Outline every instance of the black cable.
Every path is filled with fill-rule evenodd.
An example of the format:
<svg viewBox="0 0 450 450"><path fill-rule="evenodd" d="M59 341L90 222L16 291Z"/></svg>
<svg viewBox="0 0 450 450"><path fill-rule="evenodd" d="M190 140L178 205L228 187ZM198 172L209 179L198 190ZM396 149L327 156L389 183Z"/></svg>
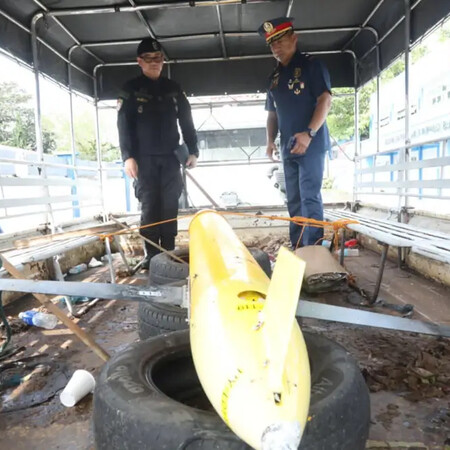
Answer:
<svg viewBox="0 0 450 450"><path fill-rule="evenodd" d="M3 307L2 298L3 291L0 291L0 317L4 325L6 332L6 340L2 345L0 349L0 355L3 354L7 347L11 339L12 332L4 311Z"/></svg>

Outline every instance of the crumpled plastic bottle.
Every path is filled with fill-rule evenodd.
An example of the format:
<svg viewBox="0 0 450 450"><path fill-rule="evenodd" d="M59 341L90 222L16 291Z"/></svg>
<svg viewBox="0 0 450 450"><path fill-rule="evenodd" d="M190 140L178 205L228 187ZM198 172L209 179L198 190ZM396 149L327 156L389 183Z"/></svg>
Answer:
<svg viewBox="0 0 450 450"><path fill-rule="evenodd" d="M83 272L87 270L87 265L84 263L80 264L79 264L69 269L69 274L77 274Z"/></svg>
<svg viewBox="0 0 450 450"><path fill-rule="evenodd" d="M19 313L19 318L21 318L26 324L35 326L47 329L51 329L55 328L58 322L57 317L52 314L47 314L30 310L23 312Z"/></svg>

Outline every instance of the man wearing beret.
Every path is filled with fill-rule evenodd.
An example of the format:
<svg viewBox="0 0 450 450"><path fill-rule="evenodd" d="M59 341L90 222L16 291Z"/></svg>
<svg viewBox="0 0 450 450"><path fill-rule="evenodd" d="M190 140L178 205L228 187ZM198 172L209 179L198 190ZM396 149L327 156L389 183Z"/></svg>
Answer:
<svg viewBox="0 0 450 450"><path fill-rule="evenodd" d="M178 122L189 153L185 166L191 168L195 167L198 155L196 130L193 123L190 105L185 95L177 83L161 75L164 59L160 44L155 39L145 38L139 45L137 51L137 61L142 71L142 75L127 82L123 87L118 99L118 126L120 146L126 174L137 181L136 194L141 203L141 226L170 219L176 218L178 214L178 202L182 189L182 180L180 170L180 163L174 152L179 146ZM142 229L140 234L168 250L174 250L178 222L174 221ZM150 259L160 251L145 241L146 256L142 268L148 268Z"/></svg>
<svg viewBox="0 0 450 450"><path fill-rule="evenodd" d="M276 148L275 139L280 129L281 153L285 175L288 210L291 217L298 216L323 220L323 207L321 193L325 155L330 146L328 129L325 121L331 106L331 90L329 73L321 61L299 52L297 48L297 36L294 32L292 18L282 17L265 21L257 31L263 36L278 64L271 76L267 93L266 108L268 112L267 125L267 155L272 159ZM290 239L293 248L304 245L320 244L323 234L323 229L314 227L302 227L290 222Z"/></svg>

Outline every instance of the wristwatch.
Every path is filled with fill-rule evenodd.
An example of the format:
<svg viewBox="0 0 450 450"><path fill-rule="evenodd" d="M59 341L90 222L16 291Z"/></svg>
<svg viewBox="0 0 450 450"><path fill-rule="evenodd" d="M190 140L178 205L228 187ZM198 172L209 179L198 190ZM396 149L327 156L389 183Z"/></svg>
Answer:
<svg viewBox="0 0 450 450"><path fill-rule="evenodd" d="M307 128L307 132L310 138L314 138L316 135L317 133L318 132L310 128Z"/></svg>

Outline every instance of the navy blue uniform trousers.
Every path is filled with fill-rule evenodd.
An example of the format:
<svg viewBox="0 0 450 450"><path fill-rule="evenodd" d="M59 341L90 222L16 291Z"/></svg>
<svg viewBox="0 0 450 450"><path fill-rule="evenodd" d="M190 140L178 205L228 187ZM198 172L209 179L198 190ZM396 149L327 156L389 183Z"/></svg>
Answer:
<svg viewBox="0 0 450 450"><path fill-rule="evenodd" d="M305 155L285 158L283 161L286 185L287 203L290 217L299 216L311 218L323 221L323 206L321 192L321 188L324 168L325 152L311 150L307 150ZM296 246L314 245L323 238L323 228L309 227L303 227L290 222L290 238L292 246L295 250Z"/></svg>
<svg viewBox="0 0 450 450"><path fill-rule="evenodd" d="M136 188L136 195L141 203L141 225L145 225L169 219L177 218L178 213L178 201L182 191L183 184L180 169L180 165L175 155L149 155L141 158L138 163L138 178ZM175 246L175 238L177 234L177 221L167 223L141 229L140 234L158 244L167 250L173 250ZM148 257L151 257L160 252L146 241L145 246Z"/></svg>

